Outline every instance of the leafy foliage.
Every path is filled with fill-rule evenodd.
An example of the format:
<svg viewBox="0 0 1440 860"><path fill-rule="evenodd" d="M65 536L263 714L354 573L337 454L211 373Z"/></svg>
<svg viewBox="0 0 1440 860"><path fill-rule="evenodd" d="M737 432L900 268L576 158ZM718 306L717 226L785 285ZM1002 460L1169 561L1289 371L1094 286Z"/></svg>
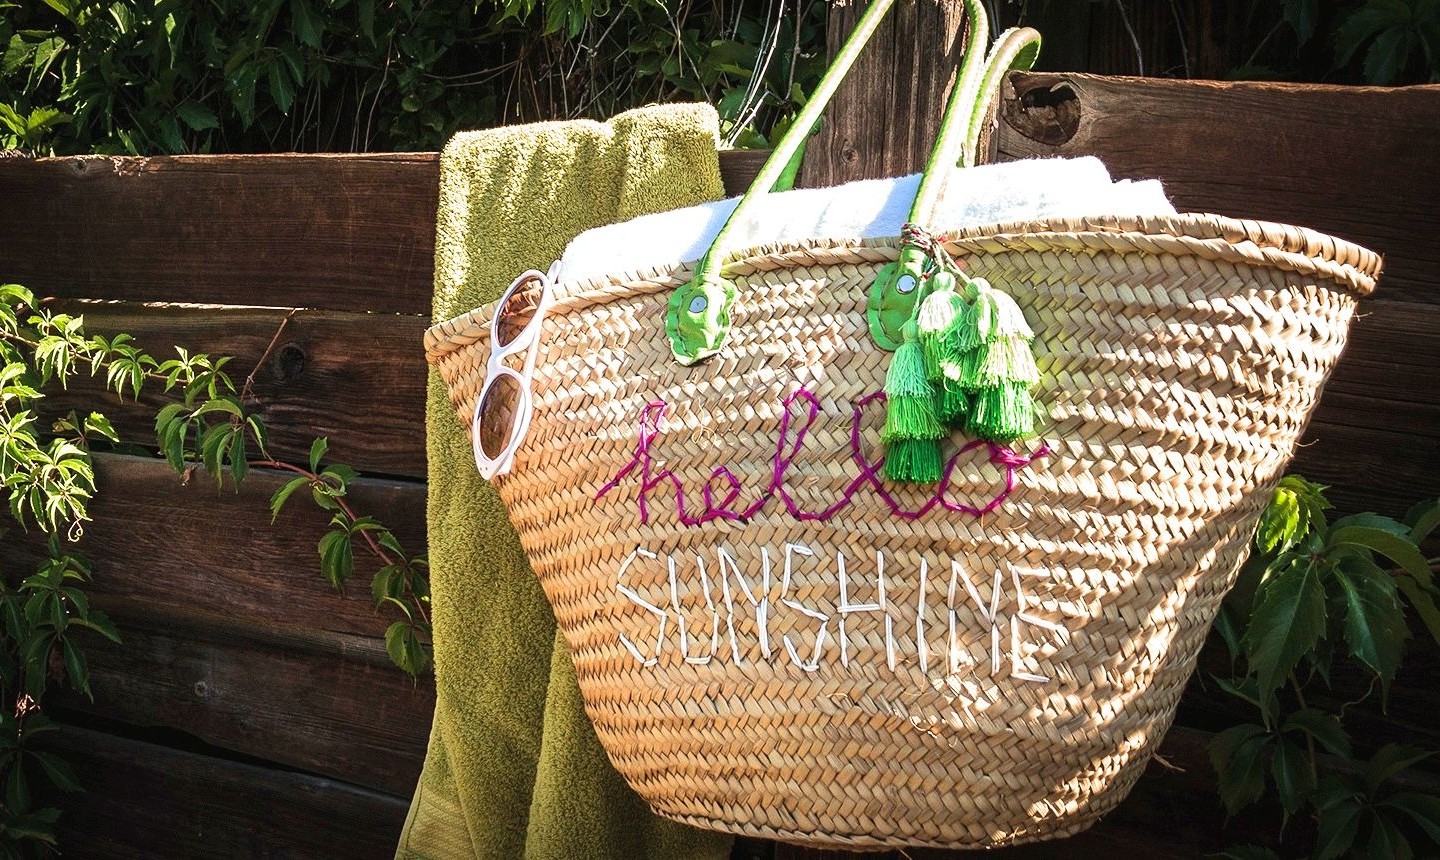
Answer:
<svg viewBox="0 0 1440 860"><path fill-rule="evenodd" d="M1383 85L1440 82L1440 0L1367 0L1345 3L1322 3L1318 0L1279 0L1280 23L1294 40L1287 52L1277 50L1274 28L1255 47L1252 59L1268 47L1281 68L1247 65L1240 77L1298 77L1305 80L1333 80Z"/></svg>
<svg viewBox="0 0 1440 860"><path fill-rule="evenodd" d="M164 362L142 352L128 335L88 336L81 317L49 312L21 285L0 286L0 485L8 496L10 517L20 529L37 529L48 537L46 556L29 575L0 575L0 791L0 857L30 856L53 848L57 808L37 805L33 788L42 783L63 791L79 790L79 783L64 761L31 742L54 728L42 709L49 690L60 685L90 697L89 663L84 648L87 637L121 641L114 623L90 601L85 589L92 580L91 564L69 546L81 538L96 488L91 447L119 442L112 424L101 412L75 413L43 426L35 407L49 386L63 387L79 372L102 378L115 394L136 397L146 385L160 386L175 399L159 409L155 424L157 451L182 475L198 469L214 477L219 487L240 483L254 466L294 473L270 501L276 518L289 497L307 487L314 502L333 516L318 543L321 572L338 588L355 572L357 543L379 563L372 592L376 606L401 615L386 631L386 648L399 666L414 676L429 668L429 594L425 556L409 554L390 530L372 517L358 515L345 498L356 471L342 464L325 463L326 440L317 439L304 466L275 460L266 449L266 429L225 370L231 359L179 351Z"/></svg>
<svg viewBox="0 0 1440 860"><path fill-rule="evenodd" d="M607 116L651 101L690 99L718 104L731 142L764 144L764 134L793 116L824 67L824 3L744 0L543 0L435 0L272 0L187 3L170 0L59 0L0 2L0 145L43 153L141 153L437 149L458 129L544 119Z"/></svg>
<svg viewBox="0 0 1440 860"><path fill-rule="evenodd" d="M1232 601L1223 610L1215 631L1246 671L1238 677L1215 679L1221 689L1253 705L1261 721L1233 726L1217 734L1209 747L1222 801L1231 815L1271 795L1287 817L1307 813L1317 821L1312 856L1318 860L1355 855L1377 858L1414 857L1418 839L1426 857L1440 847L1440 798L1400 789L1395 778L1431 753L1395 746L1382 747L1367 759L1358 759L1341 716L1306 704L1305 688L1318 681L1327 685L1334 656L1344 653L1378 681L1383 698L1401 663L1405 642L1411 636L1405 605L1421 618L1431 635L1440 641L1432 561L1419 550L1440 524L1440 501L1416 505L1402 521L1366 512L1326 522L1325 488L1291 475L1281 481L1257 528L1255 549ZM1253 845L1233 848L1225 856L1246 860L1278 856L1267 848Z"/></svg>
<svg viewBox="0 0 1440 860"><path fill-rule="evenodd" d="M1335 34L1337 65L1344 66L1364 48L1363 71L1368 82L1383 85L1394 83L1416 65L1428 69L1428 81L1440 81L1440 0L1370 0L1346 18Z"/></svg>

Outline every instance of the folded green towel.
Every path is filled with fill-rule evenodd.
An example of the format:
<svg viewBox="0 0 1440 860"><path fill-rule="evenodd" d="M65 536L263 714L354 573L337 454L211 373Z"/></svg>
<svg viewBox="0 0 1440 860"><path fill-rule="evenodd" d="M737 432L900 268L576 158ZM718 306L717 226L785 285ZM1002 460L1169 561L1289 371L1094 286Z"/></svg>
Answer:
<svg viewBox="0 0 1440 860"><path fill-rule="evenodd" d="M397 851L399 858L707 858L728 856L730 839L657 818L624 783L605 756L583 707L568 652L497 494L476 472L469 444L436 374L432 371L427 399L428 509L437 705L426 762ZM495 300L516 275L528 268L546 269L576 234L594 226L716 199L723 195L716 151L718 119L709 105L673 105L631 110L604 124L588 121L547 123L460 134L442 152L437 227L434 316L441 321Z"/></svg>

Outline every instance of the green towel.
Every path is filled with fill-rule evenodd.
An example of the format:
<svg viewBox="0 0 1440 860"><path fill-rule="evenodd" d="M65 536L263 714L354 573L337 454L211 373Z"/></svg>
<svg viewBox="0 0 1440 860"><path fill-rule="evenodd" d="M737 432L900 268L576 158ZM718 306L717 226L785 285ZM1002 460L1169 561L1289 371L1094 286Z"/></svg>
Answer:
<svg viewBox="0 0 1440 860"><path fill-rule="evenodd" d="M660 819L624 783L605 756L583 707L569 656L549 608L494 489L476 473L469 444L436 374L432 371L427 401L428 509L437 705L427 757L397 852L398 858L707 858L728 856L731 839ZM548 123L460 134L442 152L437 227L434 316L441 321L495 300L516 275L530 267L544 271L575 235L591 227L722 197L716 150L718 119L709 105L651 106L622 114L605 124L588 121Z"/></svg>

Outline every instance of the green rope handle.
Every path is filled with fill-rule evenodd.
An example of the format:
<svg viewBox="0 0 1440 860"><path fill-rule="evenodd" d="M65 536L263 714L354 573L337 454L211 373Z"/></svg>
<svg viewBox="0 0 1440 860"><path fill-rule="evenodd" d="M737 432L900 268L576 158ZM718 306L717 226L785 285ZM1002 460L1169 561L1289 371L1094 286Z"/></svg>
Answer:
<svg viewBox="0 0 1440 860"><path fill-rule="evenodd" d="M918 224L927 223L937 204L949 167L955 165L965 151L972 149L963 135L969 134L969 108L981 94L985 71L985 48L989 39L989 21L978 0L964 0L967 30L960 70L941 119L939 130L909 214L909 222Z"/></svg>
<svg viewBox="0 0 1440 860"><path fill-rule="evenodd" d="M998 102L1004 74L1012 70L1031 70L1038 58L1042 45L1042 35L1033 28L1010 28L999 36L987 60L979 94L974 103L966 140L966 147L959 166L974 166L977 161L977 149L990 106Z"/></svg>
<svg viewBox="0 0 1440 860"><path fill-rule="evenodd" d="M975 22L968 36L961 71L942 118L940 130L907 220L912 226L932 228L941 196L954 166L966 167L975 165L978 145L991 102L998 96L1004 73L1012 69L1032 67L1040 51L1041 35L1031 28L1013 28L1002 34L987 59L983 52L989 29L977 0L966 0L966 10ZM894 352L903 342L903 327L912 317L927 291L923 286L929 250L907 242L902 244L897 261L882 268L868 294L867 319L872 339L883 348Z"/></svg>
<svg viewBox="0 0 1440 860"><path fill-rule="evenodd" d="M690 365L717 352L722 347L730 325L729 311L735 297L735 287L721 277L720 272L730 251L727 240L732 230L776 184L809 134L855 61L894 4L894 0L873 0L802 110L775 148L706 253L698 263L690 282L675 291L668 302L666 328L675 358L683 365Z"/></svg>
<svg viewBox="0 0 1440 860"><path fill-rule="evenodd" d="M1032 30L1011 29L1001 36L988 58L977 66L968 63L943 117L941 131L904 230L898 261L883 269L872 286L866 315L876 344L894 350L886 374L885 476L899 483L933 484L943 477L941 444L951 428L960 427L977 439L1009 443L1033 434L1038 410L1029 390L1040 378L1030 345L1034 335L1014 299L979 278L970 278L957 267L928 228L935 224L941 190L952 175L951 167L975 164L979 140L1006 70L1031 67L1039 52L1040 36Z"/></svg>

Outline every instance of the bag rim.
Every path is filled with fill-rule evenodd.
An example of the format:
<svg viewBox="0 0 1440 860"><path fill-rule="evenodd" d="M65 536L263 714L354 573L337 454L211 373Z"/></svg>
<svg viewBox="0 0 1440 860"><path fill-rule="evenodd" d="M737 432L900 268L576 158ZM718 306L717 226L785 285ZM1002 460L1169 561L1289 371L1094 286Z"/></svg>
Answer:
<svg viewBox="0 0 1440 860"><path fill-rule="evenodd" d="M1106 215L999 222L944 232L946 252L959 259L976 253L1059 247L1078 253L1148 253L1157 255L1194 256L1237 264L1256 265L1320 276L1363 298L1373 293L1383 262L1379 254L1361 245L1311 229L1270 221L1234 218L1208 213L1139 216ZM743 275L796 266L891 262L898 256L900 237L852 238L823 237L804 241L759 245L742 249L725 267L726 274ZM551 314L561 314L628 296L650 294L679 287L690 279L697 261L684 262L557 283L553 286ZM430 326L423 336L427 360L432 366L451 353L486 338L494 304L488 304Z"/></svg>

